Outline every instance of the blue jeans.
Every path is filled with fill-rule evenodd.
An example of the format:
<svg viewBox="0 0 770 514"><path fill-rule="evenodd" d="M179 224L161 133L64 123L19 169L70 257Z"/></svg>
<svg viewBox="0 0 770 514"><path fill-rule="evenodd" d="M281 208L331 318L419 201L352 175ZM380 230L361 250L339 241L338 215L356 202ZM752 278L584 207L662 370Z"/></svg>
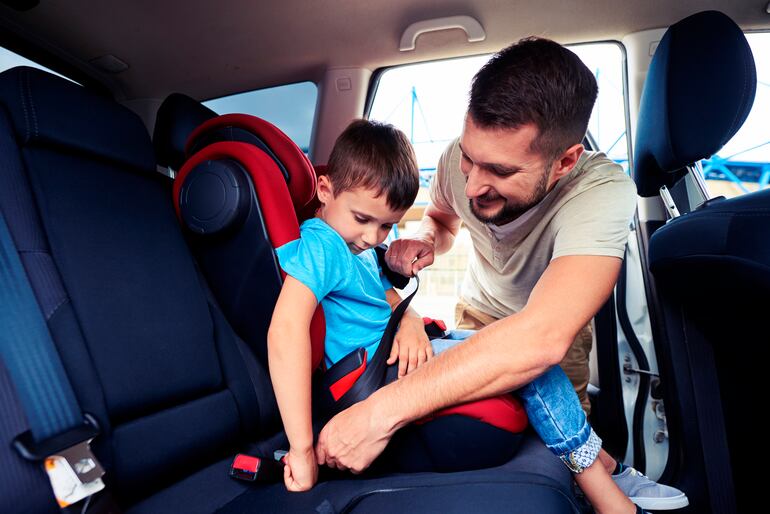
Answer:
<svg viewBox="0 0 770 514"><path fill-rule="evenodd" d="M570 381L559 365L553 367L529 384L522 387L517 391L527 413L530 423L548 448L564 462L574 473L579 473L594 462L601 448L601 440L588 423L578 397ZM436 355L460 343L476 332L469 330L453 330L444 338L431 341L433 350Z"/></svg>

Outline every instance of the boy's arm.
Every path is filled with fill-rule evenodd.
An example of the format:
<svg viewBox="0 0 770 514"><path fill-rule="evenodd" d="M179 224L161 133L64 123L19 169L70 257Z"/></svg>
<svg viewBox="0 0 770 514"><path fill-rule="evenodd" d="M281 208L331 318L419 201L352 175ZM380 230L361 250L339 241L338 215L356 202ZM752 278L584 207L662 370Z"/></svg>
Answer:
<svg viewBox="0 0 770 514"><path fill-rule="evenodd" d="M386 363L389 365L395 363L398 359L399 365L398 376L401 377L409 373L433 357L432 348L424 327L424 323L421 316L410 306L405 312L395 337L390 355ZM394 288L385 290L386 298L393 311L402 300Z"/></svg>
<svg viewBox="0 0 770 514"><path fill-rule="evenodd" d="M292 449L303 452L313 450L311 403L311 344L309 332L310 322L317 305L316 297L308 287L292 277L287 275L274 310L268 333L268 355L270 374L283 423Z"/></svg>

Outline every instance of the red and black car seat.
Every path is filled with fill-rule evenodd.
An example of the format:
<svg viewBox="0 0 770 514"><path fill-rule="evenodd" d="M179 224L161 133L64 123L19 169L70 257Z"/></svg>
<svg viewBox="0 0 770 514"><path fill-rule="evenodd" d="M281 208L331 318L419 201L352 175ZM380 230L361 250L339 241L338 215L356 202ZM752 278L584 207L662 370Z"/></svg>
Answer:
<svg viewBox="0 0 770 514"><path fill-rule="evenodd" d="M231 114L209 119L192 132L186 144L187 159L176 177L173 190L174 204L180 219L189 231L189 240L200 266L225 314L263 362L267 363L265 337L284 274L278 265L273 249L298 238L300 221L314 212L316 172L305 154L284 134L271 124L254 116ZM377 367L382 369L367 369L366 353L360 352L345 359L315 382L314 403L327 406L317 414L325 418L364 398L395 377L383 367L389 351L383 351L369 362L369 368ZM508 434L519 434L527 425L526 414L517 400L508 394L459 406L433 414L431 423L422 423L421 432L441 417L461 418L462 431L490 428ZM325 331L322 307L320 303L311 323L312 369L320 369L323 363ZM398 321L395 317L379 346L391 344ZM442 425L440 432L452 432ZM505 444L516 447L509 439Z"/></svg>

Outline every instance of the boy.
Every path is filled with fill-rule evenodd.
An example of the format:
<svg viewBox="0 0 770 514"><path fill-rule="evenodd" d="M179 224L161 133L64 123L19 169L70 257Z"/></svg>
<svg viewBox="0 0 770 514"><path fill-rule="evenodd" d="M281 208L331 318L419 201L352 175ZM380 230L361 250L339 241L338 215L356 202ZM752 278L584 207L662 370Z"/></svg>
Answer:
<svg viewBox="0 0 770 514"><path fill-rule="evenodd" d="M286 459L284 482L290 492L310 489L317 480L318 468L314 451L311 412L311 351L309 324L318 302L323 302L326 321L325 360L331 365L355 349L365 347L370 357L374 353L393 309L402 300L381 274L373 248L385 240L393 224L397 223L412 204L418 192L418 171L412 147L404 134L390 125L358 120L349 125L335 143L325 175L318 178L317 194L321 205L315 217L301 224L301 238L276 249L278 259L287 276L276 305L268 334L268 355L272 381L290 447ZM549 448L577 473L576 479L598 512L637 512L635 506L621 493L601 464L592 465L602 443L588 424L569 380L558 366L518 391L533 426ZM409 373L434 355L424 331L421 318L408 310L401 323L388 364L399 361L399 376Z"/></svg>

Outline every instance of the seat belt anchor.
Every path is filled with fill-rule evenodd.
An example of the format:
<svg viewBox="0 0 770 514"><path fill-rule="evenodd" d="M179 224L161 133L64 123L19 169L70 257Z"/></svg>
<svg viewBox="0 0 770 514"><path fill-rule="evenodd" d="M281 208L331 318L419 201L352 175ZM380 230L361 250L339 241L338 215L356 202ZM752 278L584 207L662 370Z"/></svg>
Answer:
<svg viewBox="0 0 770 514"><path fill-rule="evenodd" d="M103 489L104 483L101 478L106 473L90 448L90 443L100 432L97 422L91 415L85 413L83 423L69 430L42 441L35 441L28 430L14 439L13 445L23 458L36 462L42 462L59 505L63 508L73 504Z"/></svg>

